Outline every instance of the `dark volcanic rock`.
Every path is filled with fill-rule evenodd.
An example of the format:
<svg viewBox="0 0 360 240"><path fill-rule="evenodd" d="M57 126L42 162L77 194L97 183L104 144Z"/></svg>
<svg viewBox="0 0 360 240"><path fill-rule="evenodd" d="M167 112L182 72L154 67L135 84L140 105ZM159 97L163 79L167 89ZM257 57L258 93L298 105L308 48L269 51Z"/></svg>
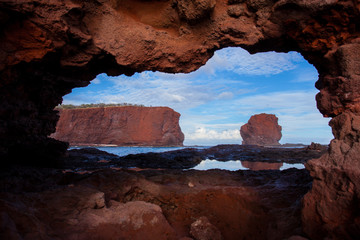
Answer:
<svg viewBox="0 0 360 240"><path fill-rule="evenodd" d="M300 216L300 200L310 187L311 179L305 170L268 171L256 172L248 171L232 172L216 170L203 172L171 170L165 171L118 171L109 169L90 173L78 174L55 171L41 174L42 182L47 188L38 188L34 184L32 189L28 189L28 182L34 182L34 175L28 173L32 170L14 169L18 174L4 176L0 173L0 239L7 239L92 239L177 239L193 236L198 240L209 236L209 230L213 235L211 239L218 239L222 235L223 239L284 239L293 235L302 235ZM15 185L17 189L3 187ZM63 179L57 182L53 179Z"/></svg>
<svg viewBox="0 0 360 240"><path fill-rule="evenodd" d="M138 167L136 168L168 169L187 169L192 168L199 164L202 160L209 159L215 159L219 161L224 161L237 160L246 161L250 169L258 170L273 169L279 169L283 162L290 163L306 163L308 160L322 156L328 150L324 145L322 151L303 148L269 148L257 146L229 145L219 145L211 148L201 149L189 148L171 151L156 153L129 154L129 155L120 157L94 148L89 148L75 149L68 151L67 156L63 158L63 168L75 170L92 170L100 168L118 167L125 168ZM261 162L265 163L261 167Z"/></svg>
<svg viewBox="0 0 360 240"><path fill-rule="evenodd" d="M200 153L195 149L191 149L178 150L161 153L150 153L136 154L132 154L122 157L121 156L118 160L111 162L120 167L131 167L146 168L150 168L181 169L185 169L194 167L200 163L202 159Z"/></svg>
<svg viewBox="0 0 360 240"><path fill-rule="evenodd" d="M360 134L358 125L360 113L360 25L360 1L346 0L339 1L331 0L283 0L279 1L249 0L215 1L208 0L194 1L148 1L132 0L116 1L104 0L100 1L18 0L19 1L0 1L0 158L2 162L53 165L58 157L66 152L67 145L48 138L54 131L58 117L54 107L62 102L62 96L70 93L73 88L87 86L98 74L103 73L113 76L123 74L129 75L146 70L169 72L190 72L202 66L213 54L215 50L230 46L240 46L252 53L268 51L288 52L297 51L319 71L319 78L315 86L320 92L316 95L317 107L324 116L333 118L331 124L335 137L330 146L327 156L309 164L309 169L315 179L311 193L305 197L304 215L314 217L304 217L304 228L311 239L343 239L358 235L360 213L358 209L360 188L358 183L360 155ZM319 209L336 209L333 215ZM43 236L28 236L35 239ZM10 219L4 213L3 219Z"/></svg>
<svg viewBox="0 0 360 240"><path fill-rule="evenodd" d="M327 149L327 147L322 145L321 144L312 142L309 146L306 147L307 150L313 150L324 151L322 150Z"/></svg>
<svg viewBox="0 0 360 240"><path fill-rule="evenodd" d="M240 130L241 135L243 140L242 145L258 145L262 146L271 145L280 145L279 142L282 136L281 132L282 128L278 124L278 119L275 115L262 113L263 114L252 115L247 124L243 125Z"/></svg>
<svg viewBox="0 0 360 240"><path fill-rule="evenodd" d="M119 156L94 148L88 147L89 148L73 149L68 151L65 157L62 158L62 168L67 169L79 169L86 170L104 168L109 168L109 162L113 160L118 160Z"/></svg>
<svg viewBox="0 0 360 240"><path fill-rule="evenodd" d="M255 161L266 162L270 162L277 163L275 162L298 163L304 163L311 159L321 157L327 151L327 147L323 145L323 149L321 151L317 150L310 150L306 147L302 148L282 148L281 146L275 147L249 146L245 145L219 145L207 149L201 150L199 154L204 158L215 159L219 161L239 160L243 160L255 162Z"/></svg>

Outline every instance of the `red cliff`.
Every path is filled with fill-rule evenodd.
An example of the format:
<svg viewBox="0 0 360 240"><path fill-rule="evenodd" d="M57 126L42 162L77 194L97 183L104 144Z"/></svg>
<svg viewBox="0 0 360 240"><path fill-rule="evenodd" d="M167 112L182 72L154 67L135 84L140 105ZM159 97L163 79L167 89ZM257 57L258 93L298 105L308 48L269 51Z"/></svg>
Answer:
<svg viewBox="0 0 360 240"><path fill-rule="evenodd" d="M279 145L279 141L282 136L281 132L282 128L278 123L278 119L275 115L262 113L263 114L252 115L247 124L243 125L240 130L240 133L243 139L243 145Z"/></svg>
<svg viewBox="0 0 360 240"><path fill-rule="evenodd" d="M183 146L184 135L181 131L179 124L179 120L180 114L167 107L147 107L123 106L121 107L106 107L70 109L60 109L60 118L57 124L55 133L50 136L56 139L68 142L72 145L83 145L106 144L111 144L123 146Z"/></svg>
<svg viewBox="0 0 360 240"><path fill-rule="evenodd" d="M297 51L318 70L319 78L315 85L319 92L316 96L317 106L323 116L332 118L330 124L335 138L331 141L328 152L322 158L307 162L307 168L313 177L312 190L304 197L303 210L303 230L310 239L356 239L360 234L360 71L360 2L352 0L272 0L218 0L161 0L156 1L134 0L101 0L87 1L39 0L0 1L0 157L2 164L19 163L46 166L56 165L56 161L66 153L67 144L47 137L55 131L57 116L53 108L62 102L62 97L77 87L84 87L100 73L105 73L110 76L129 75L147 70L172 73L191 72L203 65L220 48L240 46L252 53L271 51L282 52ZM6 215L2 215L2 219L7 219ZM17 227L9 221L11 227ZM46 238L39 235L38 239ZM252 235L245 235L253 239Z"/></svg>

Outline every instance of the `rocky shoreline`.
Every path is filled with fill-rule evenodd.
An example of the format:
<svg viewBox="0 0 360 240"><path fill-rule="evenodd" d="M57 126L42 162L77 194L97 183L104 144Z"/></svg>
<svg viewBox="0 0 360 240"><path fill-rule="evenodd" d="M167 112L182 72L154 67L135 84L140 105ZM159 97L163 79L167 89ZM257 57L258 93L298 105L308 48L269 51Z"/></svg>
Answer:
<svg viewBox="0 0 360 240"><path fill-rule="evenodd" d="M242 47L250 53L272 51L281 52L298 51L319 73L315 86L319 91L316 96L317 107L322 115L329 118L334 138L330 143L328 152L320 158L306 162L313 180L311 189L304 198L303 217L304 230L311 239L358 239L360 235L360 90L359 80L360 58L360 1L310 1L290 0L274 1L254 0L242 1L238 0L220 1L209 0L193 1L176 0L168 1L18 1L0 1L0 19L2 26L0 57L0 155L3 165L16 162L33 166L54 166L57 161L67 150L67 144L47 137L55 131L58 115L54 109L72 89L86 86L102 72L110 76L131 75L149 70L170 73L189 73L203 66L216 50L227 47ZM69 190L71 194L66 198L59 198L67 207L52 203L64 192L41 195L37 199L27 193L12 195L6 192L1 201L1 228L16 237L7 239L43 239L66 238L65 233L79 234L72 238L82 239L85 233L90 234L81 218L84 209L91 209L90 214L96 215L91 205L77 203L79 199L90 200L92 195L76 195L79 191ZM110 233L110 228L120 231L122 225L100 220L91 228L97 230L93 235ZM29 172L19 185L48 181L48 177ZM225 193L218 190L214 196L225 196L219 207L239 206L241 201L227 202ZM255 234L271 236L272 224L252 229ZM222 228L208 215L209 222L218 228L222 234L232 230ZM241 225L242 221L236 221L236 228L246 233L248 226ZM101 188L102 175L93 175L98 182L95 193ZM104 185L116 180L121 182L122 177L109 177ZM281 196L277 202L283 202L287 195L278 192L274 196ZM202 217L198 215L190 221L195 224ZM41 215L42 209L47 209L48 218ZM218 218L230 225L232 219ZM290 222L288 216L282 216L283 221ZM22 175L16 169L14 178ZM70 223L79 228L68 229ZM192 223L185 228L191 232ZM159 212L159 208L153 206L154 212ZM68 218L70 212L78 215ZM210 208L206 201L201 205ZM60 207L52 210L51 205ZM279 175L285 172L275 171Z"/></svg>
<svg viewBox="0 0 360 240"><path fill-rule="evenodd" d="M225 161L237 160L255 162L282 163L288 163L292 164L297 163L306 163L309 159L318 158L327 151L327 147L319 145L318 146L312 145L301 148L293 148L289 147L283 148L278 146L274 147L248 146L232 144L233 145L220 145L204 149L189 148L159 153L153 153L131 154L122 157L93 148L86 148L69 150L67 156L63 159L63 168L75 170L73 169L89 170L93 169L114 167L119 168L129 168L133 167L140 168L165 169L189 169L194 167L202 161L207 159L211 160L215 159L218 161Z"/></svg>
<svg viewBox="0 0 360 240"><path fill-rule="evenodd" d="M185 149L161 153L152 153L132 155L122 157L104 152L94 148L76 149L69 151L62 168L58 169L19 167L10 167L0 172L0 239L117 239L179 239L184 240L223 239L301 239L305 236L301 220L302 198L311 187L312 180L306 169L270 170L254 171L248 170L229 171L216 169L206 171L186 170L206 158L214 158L223 161L239 158L247 159L251 164L259 160L267 163L283 161L304 163L311 158L321 155L327 149L295 148L267 148L255 146L227 145L220 145L206 149ZM127 168L134 165L138 168ZM153 168L148 170L140 168Z"/></svg>

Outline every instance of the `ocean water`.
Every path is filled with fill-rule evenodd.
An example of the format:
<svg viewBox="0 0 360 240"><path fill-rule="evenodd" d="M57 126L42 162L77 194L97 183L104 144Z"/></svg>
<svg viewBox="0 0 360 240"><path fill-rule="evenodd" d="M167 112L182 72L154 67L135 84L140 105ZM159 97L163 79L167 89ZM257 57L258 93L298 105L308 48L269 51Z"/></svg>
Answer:
<svg viewBox="0 0 360 240"><path fill-rule="evenodd" d="M303 164L299 163L289 164L291 163L281 163L283 162L277 163L258 162L240 161L241 160L227 161L225 162L221 161L206 159L201 162L196 166L191 169L198 170L202 170L219 169L232 171L243 170L252 170L256 171L261 170L284 170L292 168L300 169L304 169L305 167Z"/></svg>
<svg viewBox="0 0 360 240"><path fill-rule="evenodd" d="M283 170L292 168L301 169L305 168L303 164L299 163L292 164L280 162L280 163L255 162L251 161L242 161L238 160L228 161L220 161L207 159L202 161L196 166L191 169L198 170L202 170L219 169L232 171L243 170ZM97 149L120 156L125 156L131 154L136 154L152 152L163 152L176 150L188 148L194 148L201 149L210 148L210 146L197 146L175 147L117 147L106 146L102 147L96 147ZM69 149L78 149L84 147L72 147Z"/></svg>
<svg viewBox="0 0 360 240"><path fill-rule="evenodd" d="M193 148L202 149L209 148L209 146L195 146L175 147L111 147L105 146L107 147L94 147L100 150L120 156L125 156L131 154L136 154L152 152L158 153L159 152L163 152L176 150L188 148ZM82 148L84 147L72 147L69 149L77 149Z"/></svg>

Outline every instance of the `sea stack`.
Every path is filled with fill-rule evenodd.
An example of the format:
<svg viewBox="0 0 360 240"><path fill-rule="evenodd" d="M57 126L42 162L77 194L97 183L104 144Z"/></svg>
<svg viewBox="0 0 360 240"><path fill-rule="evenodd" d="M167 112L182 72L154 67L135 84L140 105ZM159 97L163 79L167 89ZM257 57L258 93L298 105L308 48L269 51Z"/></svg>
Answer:
<svg viewBox="0 0 360 240"><path fill-rule="evenodd" d="M106 145L129 146L183 146L184 136L179 125L180 114L167 107L151 107L129 106L118 106L116 107L99 107L66 109L58 109L60 117L56 127L56 132L50 136L61 141L69 142L71 146L78 145Z"/></svg>
<svg viewBox="0 0 360 240"><path fill-rule="evenodd" d="M282 128L278 123L278 118L273 114L260 113L262 114L253 115L246 124L241 127L240 132L243 140L242 145L257 145L261 146L272 145L280 145L279 141L282 136L281 132Z"/></svg>

